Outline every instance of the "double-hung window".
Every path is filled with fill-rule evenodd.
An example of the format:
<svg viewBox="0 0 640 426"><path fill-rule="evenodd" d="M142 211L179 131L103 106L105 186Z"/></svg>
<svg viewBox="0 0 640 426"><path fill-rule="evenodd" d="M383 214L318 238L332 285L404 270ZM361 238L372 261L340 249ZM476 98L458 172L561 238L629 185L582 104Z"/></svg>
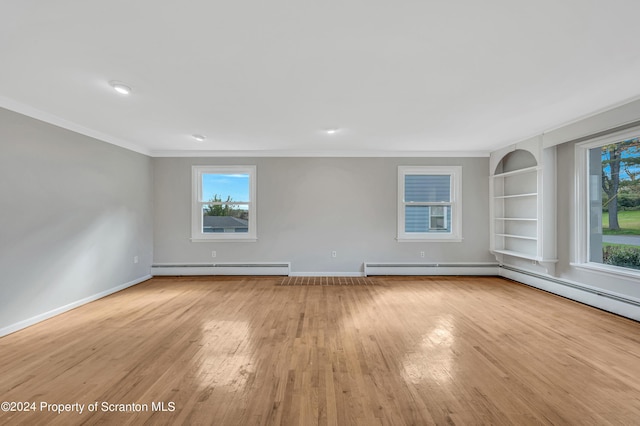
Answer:
<svg viewBox="0 0 640 426"><path fill-rule="evenodd" d="M256 166L192 166L192 241L222 240L256 241Z"/></svg>
<svg viewBox="0 0 640 426"><path fill-rule="evenodd" d="M462 170L461 166L398 166L398 241L462 241L461 200L461 190Z"/></svg>
<svg viewBox="0 0 640 426"><path fill-rule="evenodd" d="M575 261L580 266L608 270L615 273L638 276L640 272L632 271L640 269L640 129L635 129L598 138L576 145L577 198L576 209L576 240Z"/></svg>

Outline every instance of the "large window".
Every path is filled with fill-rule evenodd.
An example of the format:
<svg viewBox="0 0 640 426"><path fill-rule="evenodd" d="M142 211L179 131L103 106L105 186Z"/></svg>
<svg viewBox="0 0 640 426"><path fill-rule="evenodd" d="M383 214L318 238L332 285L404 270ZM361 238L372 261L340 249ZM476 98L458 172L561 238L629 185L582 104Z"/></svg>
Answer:
<svg viewBox="0 0 640 426"><path fill-rule="evenodd" d="M618 270L626 269L630 271L640 269L640 130L633 131L593 140L577 146L577 168L579 172L578 191L579 196L578 217L579 228L577 232L578 240L577 254L579 263Z"/></svg>
<svg viewBox="0 0 640 426"><path fill-rule="evenodd" d="M192 207L192 240L196 241L217 240L256 240L255 193L255 178L256 170L255 166L193 166L192 171L193 200Z"/></svg>
<svg viewBox="0 0 640 426"><path fill-rule="evenodd" d="M414 166L399 166L398 171L398 241L461 241L462 237L461 210L461 190L462 168L458 166L438 167Z"/></svg>

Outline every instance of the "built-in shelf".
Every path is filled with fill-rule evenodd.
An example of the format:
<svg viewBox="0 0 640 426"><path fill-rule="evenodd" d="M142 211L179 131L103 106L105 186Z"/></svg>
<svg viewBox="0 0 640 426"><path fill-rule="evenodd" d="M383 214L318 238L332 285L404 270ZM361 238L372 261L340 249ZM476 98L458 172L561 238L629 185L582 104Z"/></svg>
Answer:
<svg viewBox="0 0 640 426"><path fill-rule="evenodd" d="M516 261L508 257L530 260L546 268L548 273L554 273L555 263L555 220L554 216L555 178L555 150L543 148L541 140L532 140L517 144L514 148L502 150L491 154L490 198L491 204L491 249L500 263Z"/></svg>
<svg viewBox="0 0 640 426"><path fill-rule="evenodd" d="M519 239L536 241L538 239L535 237L521 235L509 234L503 234L497 233L499 234L494 234L497 236L509 238Z"/></svg>
<svg viewBox="0 0 640 426"><path fill-rule="evenodd" d="M557 263L559 259L546 259L536 256L528 255L521 252L514 251L508 250L494 250L495 253L521 258L529 260L533 260L537 262L544 263Z"/></svg>
<svg viewBox="0 0 640 426"><path fill-rule="evenodd" d="M535 193L525 193L523 194L517 194L509 195L495 196L494 199L508 199L512 198L531 197L535 197L539 194Z"/></svg>
<svg viewBox="0 0 640 426"><path fill-rule="evenodd" d="M494 252L495 253L526 259L531 260L541 260L541 258L540 258L535 255L530 255L522 252L510 250L499 249L495 249Z"/></svg>
<svg viewBox="0 0 640 426"><path fill-rule="evenodd" d="M522 174L531 173L537 173L537 171L541 168L537 166L533 166L531 167L527 167L511 171L494 174L493 177L508 177Z"/></svg>

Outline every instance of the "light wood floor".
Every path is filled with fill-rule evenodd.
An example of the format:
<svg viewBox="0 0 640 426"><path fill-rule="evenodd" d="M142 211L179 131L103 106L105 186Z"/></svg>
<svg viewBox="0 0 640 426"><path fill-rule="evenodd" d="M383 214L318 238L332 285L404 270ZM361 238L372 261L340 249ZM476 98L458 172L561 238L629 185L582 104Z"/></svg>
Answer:
<svg viewBox="0 0 640 426"><path fill-rule="evenodd" d="M79 424L352 425L507 424L640 425L640 324L509 281L486 277L415 277L373 278L369 285L279 285L281 277L202 277L198 278L157 278L0 339L0 401L37 402L38 412L0 412L0 424ZM40 402L85 404L84 414L40 412ZM148 405L148 412L104 412L102 403ZM153 411L152 403L161 402L167 410L175 403L175 411ZM87 412L87 403L100 403L97 412Z"/></svg>

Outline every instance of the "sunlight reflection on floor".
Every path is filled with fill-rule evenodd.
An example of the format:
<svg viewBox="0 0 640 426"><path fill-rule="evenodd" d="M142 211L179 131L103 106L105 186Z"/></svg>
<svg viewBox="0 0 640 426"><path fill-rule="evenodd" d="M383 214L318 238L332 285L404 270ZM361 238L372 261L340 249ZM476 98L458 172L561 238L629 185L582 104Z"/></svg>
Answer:
<svg viewBox="0 0 640 426"><path fill-rule="evenodd" d="M427 380L436 382L441 385L446 385L454 379L455 371L453 368L454 356L453 347L456 342L455 333L455 322L449 317L438 318L435 328L424 334L421 342L414 352L408 353L403 361L403 366L402 375L405 380L411 383L416 384Z"/></svg>
<svg viewBox="0 0 640 426"><path fill-rule="evenodd" d="M197 377L202 386L230 387L229 391L236 391L243 390L247 383L249 377L255 373L255 361L251 355L254 354L248 321L210 320L202 325L202 348Z"/></svg>

